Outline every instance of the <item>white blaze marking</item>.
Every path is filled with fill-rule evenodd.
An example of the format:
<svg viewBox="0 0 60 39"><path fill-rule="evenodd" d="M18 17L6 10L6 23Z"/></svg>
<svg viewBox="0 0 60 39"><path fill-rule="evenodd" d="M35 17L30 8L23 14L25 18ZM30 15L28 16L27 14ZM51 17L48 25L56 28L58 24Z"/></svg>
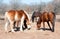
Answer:
<svg viewBox="0 0 60 39"><path fill-rule="evenodd" d="M39 18L40 17L37 17L37 22Z"/></svg>

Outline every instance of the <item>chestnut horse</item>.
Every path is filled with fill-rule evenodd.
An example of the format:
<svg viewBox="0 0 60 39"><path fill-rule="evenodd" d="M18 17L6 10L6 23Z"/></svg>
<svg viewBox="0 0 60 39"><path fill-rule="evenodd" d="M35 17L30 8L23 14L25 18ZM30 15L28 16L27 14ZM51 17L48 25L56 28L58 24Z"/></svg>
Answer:
<svg viewBox="0 0 60 39"><path fill-rule="evenodd" d="M10 10L6 12L5 15L5 20L6 22L5 27L5 31L8 32L7 30L7 26L10 24L11 31L14 32L15 32L13 28L14 26L14 21L15 23L16 21L15 26L19 26L20 27L20 31L23 31L23 27L22 29L24 22L24 20L26 20L27 28L28 28L32 27L30 25L30 19L27 12L23 10Z"/></svg>
<svg viewBox="0 0 60 39"><path fill-rule="evenodd" d="M55 13L53 12L44 12L42 13L41 14L39 17L37 24L37 29L40 29L41 23L42 21L43 23L44 31L45 29L45 23L46 21L51 31L54 32L55 20ZM49 23L49 21L52 25L52 30L50 25Z"/></svg>

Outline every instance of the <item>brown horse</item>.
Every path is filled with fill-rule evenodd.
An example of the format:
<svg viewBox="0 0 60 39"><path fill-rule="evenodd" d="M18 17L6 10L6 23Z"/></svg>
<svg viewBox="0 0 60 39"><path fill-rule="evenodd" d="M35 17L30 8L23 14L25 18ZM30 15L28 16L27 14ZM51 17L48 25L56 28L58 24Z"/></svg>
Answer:
<svg viewBox="0 0 60 39"><path fill-rule="evenodd" d="M53 12L45 12L41 13L41 15L39 17L37 24L37 29L40 29L41 23L42 21L43 23L44 31L45 29L45 23L46 21L49 27L51 31L52 30L52 32L54 32L55 20L55 13ZM49 22L52 24L52 29L51 28Z"/></svg>
<svg viewBox="0 0 60 39"><path fill-rule="evenodd" d="M24 22L25 19L26 21L27 27L30 28L30 19L26 11L22 10L10 10L6 12L5 15L5 22L6 20L5 29L6 33L7 31L7 27L10 23L11 31L14 32L13 26L14 27L14 22L17 22L15 23L16 25L15 26L19 26L20 27L20 31L23 31L23 27L22 29Z"/></svg>

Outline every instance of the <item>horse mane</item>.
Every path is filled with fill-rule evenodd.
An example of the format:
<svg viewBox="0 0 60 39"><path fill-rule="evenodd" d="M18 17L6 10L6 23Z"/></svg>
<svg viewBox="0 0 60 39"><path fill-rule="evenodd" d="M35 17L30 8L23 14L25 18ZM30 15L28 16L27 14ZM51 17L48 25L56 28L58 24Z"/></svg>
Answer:
<svg viewBox="0 0 60 39"><path fill-rule="evenodd" d="M26 20L30 20L28 13L24 10L19 10L24 13L26 17Z"/></svg>

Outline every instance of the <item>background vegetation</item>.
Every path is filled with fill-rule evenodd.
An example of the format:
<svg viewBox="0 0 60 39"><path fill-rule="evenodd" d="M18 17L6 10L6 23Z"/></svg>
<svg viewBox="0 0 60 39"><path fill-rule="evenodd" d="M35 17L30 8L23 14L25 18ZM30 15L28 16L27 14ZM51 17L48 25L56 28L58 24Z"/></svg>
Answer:
<svg viewBox="0 0 60 39"><path fill-rule="evenodd" d="M20 3L20 0L10 0L9 3L11 4L8 4L4 3L4 0L0 0L0 14L2 14L2 15L7 11L12 9L17 10L21 10L22 9L27 11L28 12L33 12L35 10L46 11L44 10L49 11L53 11L57 14L60 14L60 0L54 0L48 3L42 2L39 4L33 4L35 5L31 4L33 5L24 4Z"/></svg>

